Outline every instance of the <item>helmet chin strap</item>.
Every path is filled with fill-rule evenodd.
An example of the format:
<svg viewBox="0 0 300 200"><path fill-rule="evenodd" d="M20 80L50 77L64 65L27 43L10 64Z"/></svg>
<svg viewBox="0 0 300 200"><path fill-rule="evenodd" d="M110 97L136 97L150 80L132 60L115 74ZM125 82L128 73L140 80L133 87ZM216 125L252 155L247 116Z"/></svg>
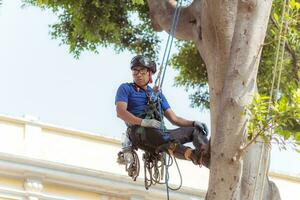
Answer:
<svg viewBox="0 0 300 200"><path fill-rule="evenodd" d="M149 81L147 83L141 86L142 85L138 85L135 81L134 83L137 87L142 88L148 85Z"/></svg>
<svg viewBox="0 0 300 200"><path fill-rule="evenodd" d="M153 81L152 77L153 73L152 71L149 71L149 80L147 84L150 82L151 84Z"/></svg>

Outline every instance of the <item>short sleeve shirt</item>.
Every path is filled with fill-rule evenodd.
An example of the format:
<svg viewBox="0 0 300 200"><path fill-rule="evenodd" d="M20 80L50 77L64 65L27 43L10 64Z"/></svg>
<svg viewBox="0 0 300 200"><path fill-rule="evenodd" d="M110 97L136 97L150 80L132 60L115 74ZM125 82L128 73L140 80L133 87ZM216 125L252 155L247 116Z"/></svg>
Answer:
<svg viewBox="0 0 300 200"><path fill-rule="evenodd" d="M144 113L147 103L147 94L150 94L154 92L152 88L149 86L147 86L147 90L146 91L141 89L139 91L133 83L124 83L119 86L115 99L115 103L119 102L119 101L128 103L127 104L127 110L134 115L137 116ZM160 92L160 97L162 101L161 106L164 111L170 108L170 106L167 100L164 95Z"/></svg>

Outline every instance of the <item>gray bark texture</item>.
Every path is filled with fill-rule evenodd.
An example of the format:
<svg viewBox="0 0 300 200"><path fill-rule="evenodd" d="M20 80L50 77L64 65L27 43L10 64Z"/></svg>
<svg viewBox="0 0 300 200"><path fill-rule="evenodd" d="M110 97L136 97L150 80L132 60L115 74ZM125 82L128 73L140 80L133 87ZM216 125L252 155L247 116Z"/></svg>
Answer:
<svg viewBox="0 0 300 200"><path fill-rule="evenodd" d="M209 185L206 196L206 200L281 200L276 184L268 180L266 173L269 166L267 162L268 154L263 143L258 141L252 145L240 156L235 157L246 141L247 125L247 116L243 114L247 105L251 103L256 84L256 76L272 4L272 0L195 0L187 7L183 7L181 13L175 35L178 39L194 41L207 67L211 104L211 125L212 129L211 140L211 152ZM176 0L147 0L153 27L157 31L165 31L169 32L172 18L176 4Z"/></svg>

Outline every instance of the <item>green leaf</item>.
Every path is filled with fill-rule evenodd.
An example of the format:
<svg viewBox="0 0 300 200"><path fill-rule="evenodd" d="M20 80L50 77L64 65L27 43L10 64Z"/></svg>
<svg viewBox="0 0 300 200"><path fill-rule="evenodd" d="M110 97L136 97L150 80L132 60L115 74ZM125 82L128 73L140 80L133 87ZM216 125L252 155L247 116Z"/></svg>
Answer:
<svg viewBox="0 0 300 200"><path fill-rule="evenodd" d="M143 5L144 4L144 0L132 0L132 3L138 5Z"/></svg>
<svg viewBox="0 0 300 200"><path fill-rule="evenodd" d="M294 135L296 136L294 137L296 141L300 142L300 132L298 132Z"/></svg>
<svg viewBox="0 0 300 200"><path fill-rule="evenodd" d="M49 2L49 0L37 0L38 6L42 7L44 5L42 4L47 5Z"/></svg>
<svg viewBox="0 0 300 200"><path fill-rule="evenodd" d="M295 0L290 0L289 4L291 8L294 8L296 3Z"/></svg>
<svg viewBox="0 0 300 200"><path fill-rule="evenodd" d="M38 6L42 6L43 2L43 0L39 0L37 1L38 5Z"/></svg>
<svg viewBox="0 0 300 200"><path fill-rule="evenodd" d="M279 24L278 21L279 23L279 18L277 14L277 13L274 12L273 14L274 20L275 20L277 24Z"/></svg>
<svg viewBox="0 0 300 200"><path fill-rule="evenodd" d="M287 140L291 137L291 132L287 131L284 131L284 139Z"/></svg>

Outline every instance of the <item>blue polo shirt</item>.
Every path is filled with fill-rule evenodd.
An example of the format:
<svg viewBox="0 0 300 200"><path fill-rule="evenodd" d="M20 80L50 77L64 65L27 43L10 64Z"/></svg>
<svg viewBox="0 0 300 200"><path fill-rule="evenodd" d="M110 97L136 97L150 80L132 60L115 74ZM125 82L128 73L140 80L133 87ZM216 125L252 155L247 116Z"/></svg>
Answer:
<svg viewBox="0 0 300 200"><path fill-rule="evenodd" d="M133 83L124 83L119 86L115 99L115 103L120 101L122 102L126 102L127 104L127 110L134 115L137 116L144 113L145 111L146 106L147 102L147 92L150 96L153 92L153 89L149 86L147 86L147 90L145 91L141 89L139 91ZM162 99L161 106L164 111L171 107L170 106L167 100L164 95L160 92L159 97Z"/></svg>

